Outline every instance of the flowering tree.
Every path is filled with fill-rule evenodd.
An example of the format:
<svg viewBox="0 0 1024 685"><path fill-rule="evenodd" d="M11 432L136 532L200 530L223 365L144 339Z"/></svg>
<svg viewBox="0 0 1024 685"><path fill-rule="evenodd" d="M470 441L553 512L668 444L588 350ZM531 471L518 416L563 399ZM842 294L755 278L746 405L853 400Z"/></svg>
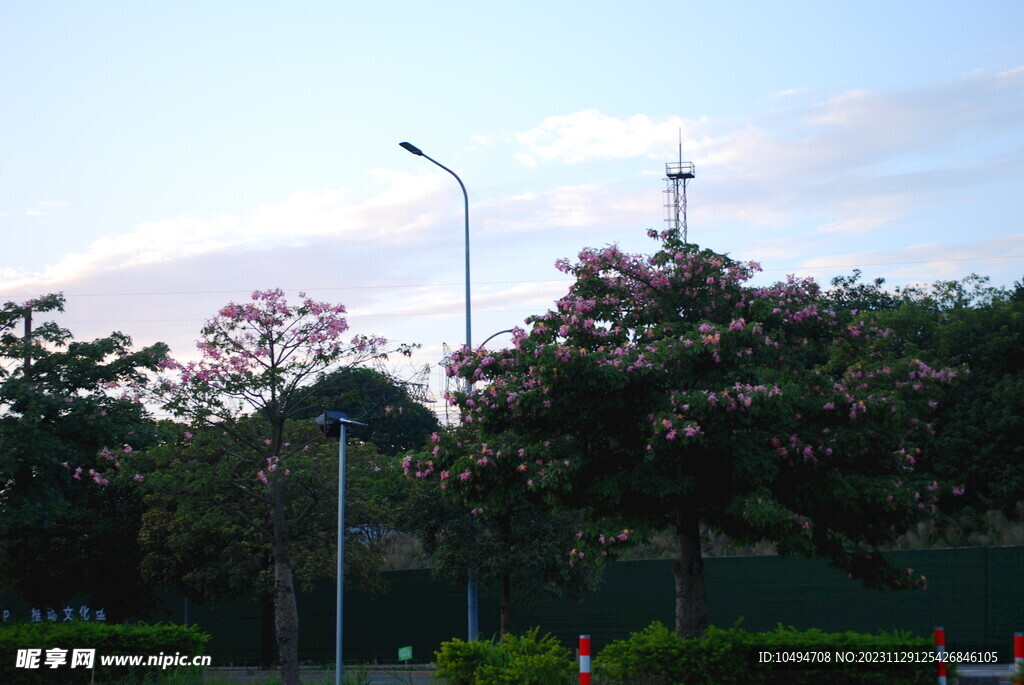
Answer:
<svg viewBox="0 0 1024 685"><path fill-rule="evenodd" d="M343 306L317 302L303 296L300 305L288 305L281 290L254 291L251 302L227 304L203 329L197 346L203 355L198 361L182 364L167 360L164 366L175 375L164 379L157 389L167 409L200 425L215 426L228 440L224 455L241 468L232 471L228 487L240 498L257 507L259 514L250 513L250 507L232 507L229 512L260 533L270 543L273 560L275 624L283 684L298 685L298 623L293 574L292 539L297 523L315 512L321 491L315 479L301 467L313 437L289 430L289 419L307 410L313 383L319 375L341 364L355 364L383 356L384 339L364 336L346 337L348 327Z"/></svg>
<svg viewBox="0 0 1024 685"><path fill-rule="evenodd" d="M585 508L597 523L581 536L569 562L578 565L613 554L635 529L674 529L678 547L674 565L677 633L698 635L707 625L700 540L702 527L712 527L740 541L773 540L780 552L824 557L872 587L906 587L925 582L890 566L876 550L955 490L929 479L921 469L931 428L925 417L935 388L956 375L910 359L874 366L855 353L866 340L888 334L864 318L841 324L812 281L794 279L764 288L745 284L758 268L683 242L676 232L649 233L662 244L652 256L629 255L614 247L584 250L574 265L563 259L557 266L577 280L552 311L528 319L531 331L517 331L512 348L493 352L461 350L450 372L477 384L474 390L453 395L466 423L476 427L486 444L465 445L440 474L427 458L409 467L438 479L480 507L495 490L554 496L565 505Z"/></svg>
<svg viewBox="0 0 1024 685"><path fill-rule="evenodd" d="M999 522L1003 515L1020 519L1024 509L1020 495L1024 488L1024 444L1019 438L1024 429L1024 287L1019 282L1014 289L991 287L988 278L972 274L958 281L938 281L930 285L885 292L881 278L870 284L858 284L858 271L852 277L835 279L828 295L839 307L878 308L878 324L893 331L890 336L873 341L870 353L876 358L920 357L936 365L966 365L970 371L955 387L947 387L939 404L934 448L936 473L960 480L967 488L959 503L964 512L944 511L955 516L947 520L933 520L913 531L914 544L921 544L923 534L931 545L952 546L999 540Z"/></svg>

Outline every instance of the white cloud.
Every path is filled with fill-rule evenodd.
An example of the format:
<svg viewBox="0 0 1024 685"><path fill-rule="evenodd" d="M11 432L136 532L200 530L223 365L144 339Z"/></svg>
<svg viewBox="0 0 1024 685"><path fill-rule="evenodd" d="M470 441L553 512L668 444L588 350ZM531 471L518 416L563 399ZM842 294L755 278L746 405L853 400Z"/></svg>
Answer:
<svg viewBox="0 0 1024 685"><path fill-rule="evenodd" d="M673 115L660 122L653 121L647 115L639 114L624 119L608 116L597 110L591 109L567 115L548 117L537 127L519 134L515 137L528 150L519 157L525 164L532 165L539 161L557 161L567 164L576 164L597 159L617 159L664 154L666 140L677 139L682 128L684 149L689 149L691 131L700 128L700 122L692 122Z"/></svg>
<svg viewBox="0 0 1024 685"><path fill-rule="evenodd" d="M684 158L695 161L697 176L690 186L690 238L732 252L737 256L820 269L835 264L837 274L863 264L891 265L874 269L891 280L958 278L971 271L992 274L995 282L1009 283L1020 273L1021 238L1000 236L1000 232L1018 229L1006 210L1015 201L1005 195L1007 185L1024 175L1024 66L997 74L979 72L924 87L890 92L855 90L814 100L807 93L768 110L733 119L634 116L617 119L592 109L547 119L517 137L522 158L535 165L574 164L612 159L673 159L680 126L684 133ZM651 197L602 185L565 188L504 199L500 207L506 226L512 229L538 217L560 218L560 225L601 226L604 217L636 227L638 218L650 216ZM797 95L796 90L775 94L779 97ZM859 253L855 250L869 244L875 249ZM1018 259L993 259L1016 254Z"/></svg>
<svg viewBox="0 0 1024 685"><path fill-rule="evenodd" d="M585 228L599 226L635 226L645 218L658 213L659 190L656 185L651 192L642 196L617 191L611 184L600 183L559 187L546 192L512 195L482 202L474 210L484 228L489 232L532 231L550 230L553 226L562 229Z"/></svg>
<svg viewBox="0 0 1024 685"><path fill-rule="evenodd" d="M140 224L131 231L96 239L82 252L65 254L54 263L35 273L9 269L0 274L0 288L8 290L31 286L37 288L77 279L94 272L166 263L235 250L269 250L306 245L325 240L342 240L359 243L394 244L417 239L451 208L443 200L443 179L429 174L416 175L388 170L376 170L370 173L380 190L366 197L356 197L344 189L294 191L283 203L258 205L246 216L182 217ZM40 215L40 210L28 210L27 214Z"/></svg>
<svg viewBox="0 0 1024 685"><path fill-rule="evenodd" d="M799 272L801 268L818 272L848 273L854 268L865 268L883 272L892 285L908 282L927 282L946 279L958 279L971 272L987 274L996 269L1018 266L1024 261L1024 232L996 239L967 243L957 243L949 241L938 241L909 245L892 249L879 249L827 255L822 254L802 260L801 265L793 270Z"/></svg>
<svg viewBox="0 0 1024 685"><path fill-rule="evenodd" d="M1024 168L1024 67L997 74L975 74L921 88L894 92L855 90L813 101L802 98L790 107L761 112L737 119L685 119L675 116L656 118L641 114L619 119L593 109L544 119L539 126L519 134L520 157L532 164L551 163L571 164L608 159L674 157L680 127L683 133L683 156L697 164L692 188L699 193L699 210L707 223L774 227L802 225L819 232L861 235L890 226L922 209L956 201L958 189L1020 174Z"/></svg>
<svg viewBox="0 0 1024 685"><path fill-rule="evenodd" d="M535 162L574 164L592 160L664 156L675 148L681 128L684 157L707 166L728 166L732 176L737 165L744 173L775 174L820 166L850 166L852 162L878 163L908 150L929 153L949 150L952 139L981 131L989 132L993 123L1020 130L1024 112L1024 66L995 75L976 75L917 89L894 92L853 90L801 106L751 115L738 119L686 119L674 115L655 120L643 113L620 119L593 109L547 118L538 126L515 136L525 149L521 154ZM789 95L800 91L793 89L779 93Z"/></svg>

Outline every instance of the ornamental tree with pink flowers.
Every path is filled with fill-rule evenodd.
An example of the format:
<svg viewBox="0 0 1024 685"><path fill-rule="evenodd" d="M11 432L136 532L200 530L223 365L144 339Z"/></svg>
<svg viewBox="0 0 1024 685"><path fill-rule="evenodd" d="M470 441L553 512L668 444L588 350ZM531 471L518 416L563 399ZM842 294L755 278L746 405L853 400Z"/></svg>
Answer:
<svg viewBox="0 0 1024 685"><path fill-rule="evenodd" d="M201 427L216 428L228 442L222 449L224 457L237 463L228 483L222 483L248 505L229 510L270 542L273 556L275 624L282 680L286 685L298 684L298 622L293 579L292 539L298 522L315 510L318 497L310 497L311 480L305 452L310 446L310 437L290 424L289 419L307 412L315 381L326 371L383 357L386 340L374 336L349 336L344 306L314 301L302 295L300 304L288 305L282 290L255 291L250 302L226 304L204 327L197 345L201 359L183 364L168 360L164 364L168 372L157 388L165 408ZM254 504L262 514L251 514ZM211 507L220 501L210 497Z"/></svg>
<svg viewBox="0 0 1024 685"><path fill-rule="evenodd" d="M888 333L863 316L841 323L814 282L792 278L764 288L747 284L759 268L683 242L676 232L650 233L661 245L652 255L625 254L614 246L584 250L575 264L563 259L557 266L576 280L553 310L527 319L530 329L517 331L512 348L492 352L461 350L449 372L476 385L451 397L486 444L439 445L434 456L409 465L410 470L443 480L446 489L477 509L502 503L508 492L585 510L596 524L581 535L568 563L584 564L610 556L637 530L674 530L679 549L674 563L676 630L681 635L701 634L707 623L700 531L713 527L738 541L774 540L780 553L823 557L871 587L888 588L921 586L925 580L891 567L877 550L961 489L928 477L926 448L932 432L928 416L938 388L957 374L911 359L874 365L864 343Z"/></svg>

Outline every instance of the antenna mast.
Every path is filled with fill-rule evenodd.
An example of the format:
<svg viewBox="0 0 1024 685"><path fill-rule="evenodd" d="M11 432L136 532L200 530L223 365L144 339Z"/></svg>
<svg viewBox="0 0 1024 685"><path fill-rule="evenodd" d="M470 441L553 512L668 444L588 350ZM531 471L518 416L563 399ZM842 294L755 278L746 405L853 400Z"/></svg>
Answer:
<svg viewBox="0 0 1024 685"><path fill-rule="evenodd" d="M695 177L695 170L693 162L683 162L682 153L681 128L679 134L679 157L678 162L666 163L666 188L664 192L670 196L669 201L665 206L667 210L667 216L666 221L670 227L682 236L684 243L688 242L686 212L687 206L686 191L687 181Z"/></svg>

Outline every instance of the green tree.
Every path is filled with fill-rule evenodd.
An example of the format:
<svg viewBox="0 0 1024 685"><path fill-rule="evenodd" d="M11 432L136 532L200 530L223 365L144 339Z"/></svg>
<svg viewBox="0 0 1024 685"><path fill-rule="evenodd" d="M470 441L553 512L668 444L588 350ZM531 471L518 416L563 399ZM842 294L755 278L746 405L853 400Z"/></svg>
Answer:
<svg viewBox="0 0 1024 685"><path fill-rule="evenodd" d="M67 330L50 321L32 326L32 316L63 310L64 300L60 295L48 295L26 303L7 302L0 310L0 570L4 584L14 585L32 605L58 607L76 593L86 593L105 605L109 618L122 619L141 611L148 596L137 570L139 554L135 540L140 523L141 499L127 487L115 486L101 490L87 481L107 482L98 472L115 464L133 447L143 447L156 438L152 422L131 393L167 352L162 343L133 352L130 338L119 333L91 341L76 341ZM129 388L125 395L116 394L111 387L119 385Z"/></svg>
<svg viewBox="0 0 1024 685"><path fill-rule="evenodd" d="M434 560L440 573L454 583L463 582L471 572L482 585L497 585L500 595L500 630L503 635L510 633L513 606L525 606L539 593L577 597L597 587L600 577L595 566L569 566L566 556L582 526L578 512L554 509L535 493L529 491L518 473L505 473L502 477L503 486L468 496L464 489L448 487L452 478L459 478L459 472L449 470L460 460L461 445L473 439L476 432L463 427L450 434L434 433L428 453L404 458L404 468L416 486L403 519L405 529L414 531ZM501 450L492 443L482 446L482 459L496 460L498 469L514 467L514 463L502 459Z"/></svg>
<svg viewBox="0 0 1024 685"><path fill-rule="evenodd" d="M367 424L363 426L354 425L349 428L350 437L354 440L373 444L382 454L395 456L420 447L431 433L439 429L439 422L435 414L424 404L426 384L421 374L410 380L404 380L391 373L367 367L346 367L325 375L313 385L308 403L311 408L300 417L310 418L325 409L342 409L354 420Z"/></svg>
<svg viewBox="0 0 1024 685"><path fill-rule="evenodd" d="M187 432L178 426L179 437L133 458L132 465L148 474L140 487L146 494L146 508L139 537L143 552L142 573L148 581L178 591L198 603L221 599L258 601L264 608L262 663L268 668L273 660L274 572L272 543L252 523L269 528L267 507L256 498L240 498L235 484L253 476L247 465L231 457L232 444L219 429L206 427ZM300 588L309 592L317 579L334 577L337 527L337 446L321 440L312 421L289 422L286 431L295 440L304 435L310 442L308 450L289 458L298 491L288 502L288 530L294 575ZM395 518L396 489L405 486L397 460L380 455L372 445L355 444L348 447L346 514L349 531L346 541L346 583L367 590L383 590L384 549Z"/></svg>
<svg viewBox="0 0 1024 685"><path fill-rule="evenodd" d="M465 421L478 429L482 443L444 446L458 453L444 480L468 500L485 501L492 490L509 489L508 474L516 474L524 491L544 490L568 506L583 508L597 521L574 551L573 563L585 563L617 549L634 529L675 530L676 631L683 636L702 633L707 623L700 544L702 526L714 528L739 541L774 540L782 553L823 557L874 587L905 587L923 582L893 568L877 550L918 517L932 513L939 496L951 490L923 472L930 433L927 403L955 372L938 371L917 360L897 360L885 365L845 364L846 350L886 334L868 321L841 325L812 281L795 279L762 288L745 285L757 268L683 242L677 233L665 232L659 249L650 256L625 254L615 247L581 252L578 263L558 263L576 281L551 312L527 319L533 329L516 333L513 349L492 352L461 350L450 372L477 384L474 391L455 394ZM493 437L504 437L519 443L503 442L501 455L487 453Z"/></svg>
<svg viewBox="0 0 1024 685"><path fill-rule="evenodd" d="M920 358L935 366L964 366L970 371L956 385L944 388L937 400L934 471L946 479L960 481L966 488L961 503L982 510L997 509L1008 515L1014 512L1024 487L1024 445L1018 436L1024 434L1024 302L1010 290L991 287L988 278L973 274L959 281L939 281L929 286L906 289L897 293L896 305L874 315L877 324L890 334L875 339L859 353L879 362L906 357Z"/></svg>

